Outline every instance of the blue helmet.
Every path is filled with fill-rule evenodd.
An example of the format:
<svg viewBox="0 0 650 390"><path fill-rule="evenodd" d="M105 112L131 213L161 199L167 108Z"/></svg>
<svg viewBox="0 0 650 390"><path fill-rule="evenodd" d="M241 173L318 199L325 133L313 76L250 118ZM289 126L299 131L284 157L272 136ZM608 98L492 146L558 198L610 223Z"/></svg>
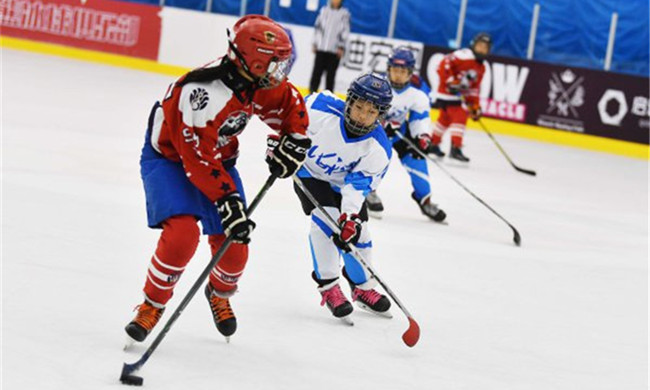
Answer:
<svg viewBox="0 0 650 390"><path fill-rule="evenodd" d="M412 50L403 46L401 46L394 49L388 60L388 67L404 67L411 70L411 71L415 69L416 60Z"/></svg>
<svg viewBox="0 0 650 390"><path fill-rule="evenodd" d="M387 79L381 75L374 73L367 73L360 76L353 81L348 89L345 108L345 121L346 129L353 134L358 135L364 135L375 129L385 116L389 109L393 97L391 87ZM374 123L370 125L364 125L355 121L351 117L351 109L354 104L358 100L371 102L380 113Z"/></svg>
<svg viewBox="0 0 650 390"><path fill-rule="evenodd" d="M392 80L390 76L390 67L400 67L405 68L412 74L414 70L416 61L415 57L413 53L409 48L401 46L394 49L388 60L389 80L393 88L397 90L401 90L407 85L409 81L398 83Z"/></svg>

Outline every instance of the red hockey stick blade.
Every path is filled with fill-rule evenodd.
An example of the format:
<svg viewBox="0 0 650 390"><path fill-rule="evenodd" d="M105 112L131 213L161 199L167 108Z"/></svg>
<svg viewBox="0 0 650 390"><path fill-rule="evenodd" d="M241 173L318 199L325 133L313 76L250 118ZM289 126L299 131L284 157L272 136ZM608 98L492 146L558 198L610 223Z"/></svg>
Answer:
<svg viewBox="0 0 650 390"><path fill-rule="evenodd" d="M409 327L405 333L403 334L402 338L404 342L407 346L412 347L418 342L420 335L420 329L418 324L413 318L409 317Z"/></svg>

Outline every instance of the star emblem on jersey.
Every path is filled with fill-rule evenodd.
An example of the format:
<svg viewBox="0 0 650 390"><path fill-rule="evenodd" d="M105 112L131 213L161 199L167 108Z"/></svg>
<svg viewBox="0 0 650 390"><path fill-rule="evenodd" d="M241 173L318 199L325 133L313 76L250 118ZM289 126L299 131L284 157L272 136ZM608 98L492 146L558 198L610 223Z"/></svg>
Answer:
<svg viewBox="0 0 650 390"><path fill-rule="evenodd" d="M230 192L231 190L231 186L227 183L224 182L221 186L220 189L225 193Z"/></svg>
<svg viewBox="0 0 650 390"><path fill-rule="evenodd" d="M212 170L210 175L215 178L216 178L220 177L221 173L219 170L215 169Z"/></svg>
<svg viewBox="0 0 650 390"><path fill-rule="evenodd" d="M208 93L205 89L201 88L196 88L191 92L190 97L190 103L193 111L198 111L203 109L207 106L209 99Z"/></svg>

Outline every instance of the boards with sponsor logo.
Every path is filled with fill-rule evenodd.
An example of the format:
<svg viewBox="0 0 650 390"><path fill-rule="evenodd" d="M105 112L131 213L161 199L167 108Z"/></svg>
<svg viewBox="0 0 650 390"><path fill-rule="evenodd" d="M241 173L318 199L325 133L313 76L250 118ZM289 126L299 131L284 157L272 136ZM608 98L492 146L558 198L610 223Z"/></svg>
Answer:
<svg viewBox="0 0 650 390"><path fill-rule="evenodd" d="M582 133L644 144L649 144L650 119L649 79L643 77L579 68L494 56L490 56L486 61L486 70L480 93L482 110L485 116L566 131ZM424 46L421 73L435 91L438 84L436 69L442 58L452 49L430 46Z"/></svg>

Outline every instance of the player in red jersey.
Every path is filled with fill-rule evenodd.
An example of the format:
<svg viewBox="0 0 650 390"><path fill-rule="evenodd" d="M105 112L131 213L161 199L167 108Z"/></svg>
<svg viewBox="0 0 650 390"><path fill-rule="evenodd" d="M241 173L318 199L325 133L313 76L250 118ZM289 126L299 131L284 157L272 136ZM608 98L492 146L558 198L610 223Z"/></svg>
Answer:
<svg viewBox="0 0 650 390"><path fill-rule="evenodd" d="M270 171L281 178L289 177L301 166L311 142L305 135L308 123L304 101L294 86L286 80L291 64L292 45L284 29L271 19L260 15L248 15L236 22L229 37L229 47L227 56L186 74L170 85L162 102L156 102L151 113L140 163L147 204L148 226L162 229L157 247L150 261L144 288L145 300L137 309L137 315L125 328L131 340L143 341L159 320L179 278L198 247L200 232L196 222L200 221L214 255L228 235L233 237L233 242L210 275L205 291L218 330L227 338L235 332L237 323L228 299L234 294L247 261L249 236L256 225L247 216L243 186L235 165L238 154L238 136L245 128L250 118L255 115L280 134L280 143L268 160Z"/></svg>
<svg viewBox="0 0 650 390"><path fill-rule="evenodd" d="M468 158L462 152L463 137L468 116L475 120L480 119L481 111L479 103L479 94L480 86L485 70L484 59L490 52L492 43L490 35L483 33L478 33L470 44L470 48L457 50L444 57L438 68L439 84L436 102L440 109L440 115L434 126L432 141L433 145L430 152L440 157L446 155L440 149L439 145L442 137L446 130L450 128L452 145L450 152L450 157L463 162L470 162Z"/></svg>

